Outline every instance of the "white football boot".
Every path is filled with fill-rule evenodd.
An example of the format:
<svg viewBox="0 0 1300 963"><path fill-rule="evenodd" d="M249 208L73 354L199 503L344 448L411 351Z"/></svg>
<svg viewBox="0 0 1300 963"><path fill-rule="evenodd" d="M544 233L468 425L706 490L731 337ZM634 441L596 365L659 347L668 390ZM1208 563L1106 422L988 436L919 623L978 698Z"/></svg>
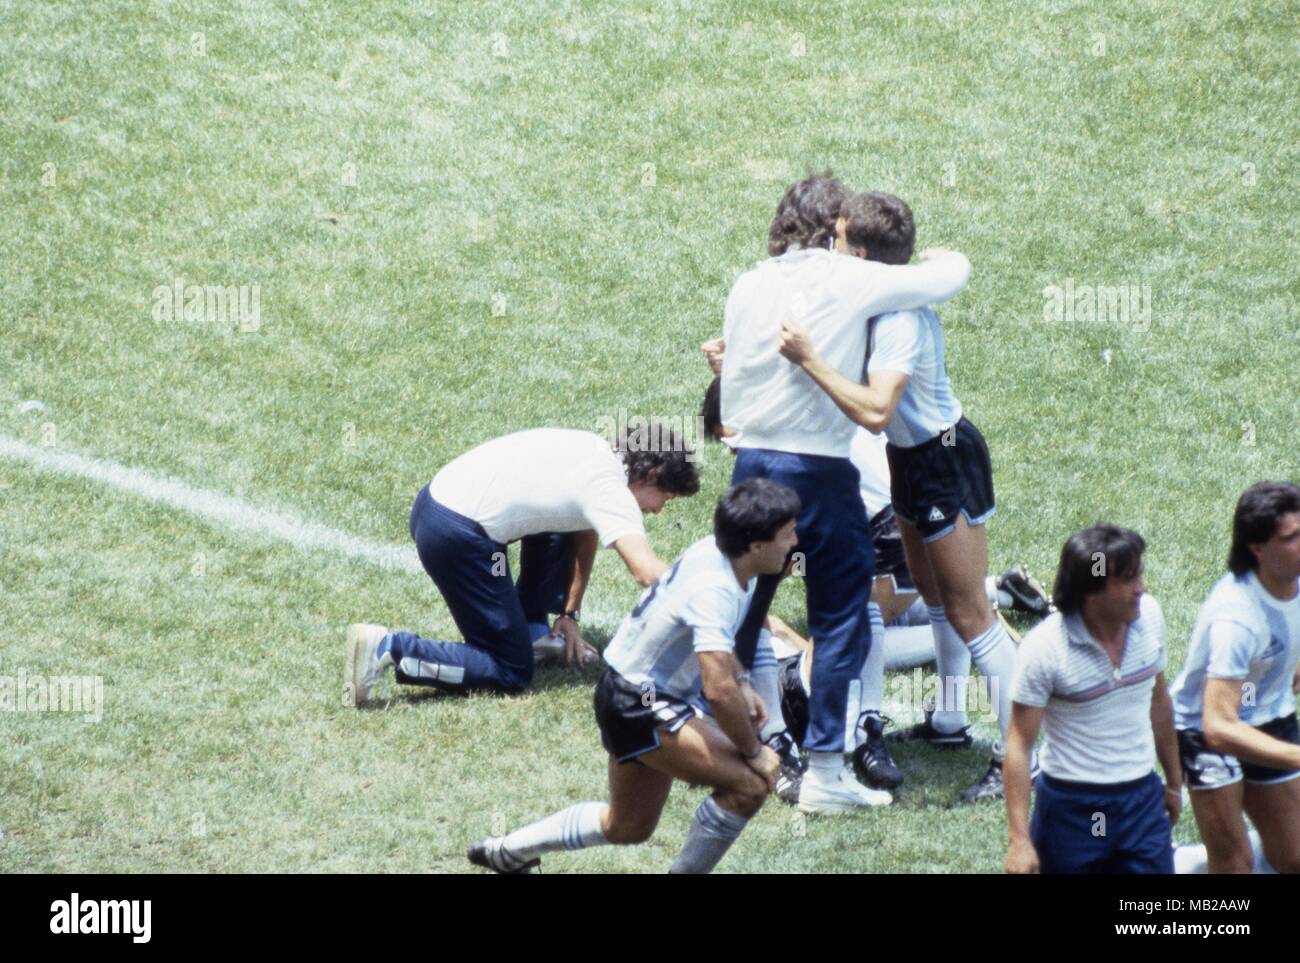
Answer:
<svg viewBox="0 0 1300 963"><path fill-rule="evenodd" d="M846 765L837 772L835 780L827 782L810 766L803 775L800 787L797 807L800 812L811 815L837 815L892 804L893 796L888 791L875 789L862 785L856 778L851 768Z"/></svg>
<svg viewBox="0 0 1300 963"><path fill-rule="evenodd" d="M378 647L388 633L388 628L379 625L360 623L349 625L346 633L343 704L348 707L360 707L370 702L377 686L386 671L395 664L390 653L385 652L382 657L377 654Z"/></svg>

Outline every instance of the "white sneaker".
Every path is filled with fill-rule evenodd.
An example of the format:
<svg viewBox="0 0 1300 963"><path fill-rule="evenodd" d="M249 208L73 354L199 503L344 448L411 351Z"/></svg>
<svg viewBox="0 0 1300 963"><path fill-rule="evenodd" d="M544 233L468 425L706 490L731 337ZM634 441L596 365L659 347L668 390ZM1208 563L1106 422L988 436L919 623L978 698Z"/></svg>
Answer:
<svg viewBox="0 0 1300 963"><path fill-rule="evenodd" d="M359 707L369 702L378 683L386 670L394 665L391 654L386 652L381 658L377 656L377 648L388 633L388 628L379 625L359 623L348 626L345 647L345 665L343 695L343 705L349 707Z"/></svg>
<svg viewBox="0 0 1300 963"><path fill-rule="evenodd" d="M893 797L888 791L869 788L861 784L846 764L838 773L835 781L826 781L810 768L804 774L799 792L798 809L805 814L830 815L847 813L892 803Z"/></svg>

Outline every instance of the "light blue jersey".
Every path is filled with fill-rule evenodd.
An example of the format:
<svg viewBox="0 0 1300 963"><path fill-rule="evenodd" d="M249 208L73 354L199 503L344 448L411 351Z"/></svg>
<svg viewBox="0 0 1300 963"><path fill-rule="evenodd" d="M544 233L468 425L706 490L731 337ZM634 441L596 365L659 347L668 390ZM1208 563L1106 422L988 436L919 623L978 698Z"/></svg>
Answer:
<svg viewBox="0 0 1300 963"><path fill-rule="evenodd" d="M634 685L651 684L656 692L668 694L703 709L698 652L733 652L735 636L745 618L756 582L753 578L746 587L739 583L731 563L717 547L713 535L692 544L654 584L646 589L636 607L624 618L603 656L609 666Z"/></svg>
<svg viewBox="0 0 1300 963"><path fill-rule="evenodd" d="M1260 584L1254 572L1239 577L1228 573L1216 583L1200 610L1184 668L1171 687L1176 727L1180 729L1203 729L1204 688L1208 677L1243 681L1243 691L1239 717L1254 727L1294 713L1296 705L1291 686L1300 653L1300 594L1285 603L1275 598Z"/></svg>
<svg viewBox="0 0 1300 963"><path fill-rule="evenodd" d="M879 371L891 371L907 375L909 379L894 416L884 431L889 442L898 447L915 447L939 435L962 418L962 407L953 393L946 371L944 337L939 318L933 309L927 308L893 312L875 318L870 322L869 349L866 368L867 376Z"/></svg>

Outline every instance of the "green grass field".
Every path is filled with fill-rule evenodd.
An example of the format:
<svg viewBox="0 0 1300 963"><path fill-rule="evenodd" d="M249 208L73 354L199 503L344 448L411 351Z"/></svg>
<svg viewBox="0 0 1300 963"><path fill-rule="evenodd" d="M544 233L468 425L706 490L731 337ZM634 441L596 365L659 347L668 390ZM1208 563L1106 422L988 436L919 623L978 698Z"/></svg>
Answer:
<svg viewBox="0 0 1300 963"><path fill-rule="evenodd" d="M1149 539L1148 583L1165 608L1176 671L1200 600L1224 564L1231 507L1243 486L1262 477L1296 477L1298 135L1295 8L1269 0L1235 11L1210 2L907 4L545 2L523 9L510 3L103 2L0 3L0 436L101 458L303 516L377 542L404 543L410 499L437 468L478 441L542 424L591 428L620 412L692 416L709 377L696 346L718 332L730 282L764 254L767 221L788 181L828 166L855 188L895 191L916 210L920 244L959 247L975 264L970 287L943 310L955 388L993 450L999 510L989 529L994 570L1020 560L1047 578L1066 534L1102 517L1139 529ZM67 714L0 712L0 871L460 871L466 841L603 793L606 765L589 707L596 672L543 671L526 697L450 699L405 693L386 710L357 712L339 706L343 626L368 619L449 636L455 629L428 579L222 527L102 485L0 457L0 673L102 675L106 700L99 724ZM988 758L901 752L910 780L888 811L806 824L773 799L722 864L722 871L993 872L1002 867L1003 809L948 807ZM665 870L701 793L677 788L649 845L549 857L549 872ZM184 284L259 286L260 324L248 332L219 318L155 320L155 288ZM1151 323L1044 318L1044 287L1149 285ZM647 524L653 546L668 559L705 532L731 462L711 448L699 498L675 502ZM602 552L584 611L602 645L638 592L616 557ZM785 590L775 611L801 625L802 598ZM1189 815L1176 837L1196 839Z"/></svg>

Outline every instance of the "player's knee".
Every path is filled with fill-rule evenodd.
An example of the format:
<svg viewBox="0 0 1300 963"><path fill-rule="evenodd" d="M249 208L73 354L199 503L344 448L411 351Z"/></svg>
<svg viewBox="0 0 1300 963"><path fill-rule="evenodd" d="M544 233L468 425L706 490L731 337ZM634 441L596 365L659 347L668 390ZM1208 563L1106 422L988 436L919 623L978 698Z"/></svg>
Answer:
<svg viewBox="0 0 1300 963"><path fill-rule="evenodd" d="M532 663L524 666L514 666L504 669L501 673L501 689L508 694L517 694L525 690L532 681L534 670Z"/></svg>
<svg viewBox="0 0 1300 963"><path fill-rule="evenodd" d="M991 614L986 602L977 603L961 602L953 605L945 605L945 613L953 628L963 640L969 641L977 637L989 627Z"/></svg>
<svg viewBox="0 0 1300 963"><path fill-rule="evenodd" d="M727 793L729 805L723 806L747 818L757 813L762 806L769 793L768 785L761 777L751 771L747 771Z"/></svg>

